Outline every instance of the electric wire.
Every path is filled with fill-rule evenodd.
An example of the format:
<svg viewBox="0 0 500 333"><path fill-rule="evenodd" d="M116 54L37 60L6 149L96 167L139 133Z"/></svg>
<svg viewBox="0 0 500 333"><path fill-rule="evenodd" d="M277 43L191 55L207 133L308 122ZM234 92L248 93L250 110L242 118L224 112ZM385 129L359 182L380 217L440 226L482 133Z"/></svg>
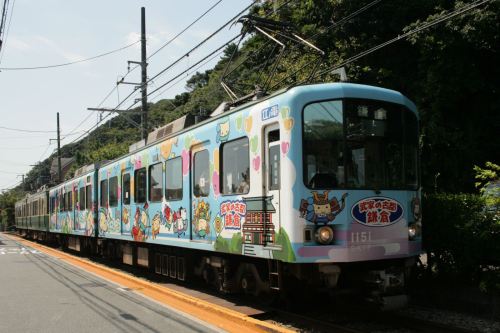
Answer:
<svg viewBox="0 0 500 333"><path fill-rule="evenodd" d="M38 159L38 161L41 161L42 159L45 155L51 146L52 144L53 143L49 141L49 143L45 150L40 156Z"/></svg>
<svg viewBox="0 0 500 333"><path fill-rule="evenodd" d="M44 143L43 145L39 145L26 147L0 147L0 150L29 150L41 148L46 146Z"/></svg>
<svg viewBox="0 0 500 333"><path fill-rule="evenodd" d="M1 191L10 190L19 185L23 182L21 181L17 181L17 182L11 185L7 185L0 187L1 189Z"/></svg>
<svg viewBox="0 0 500 333"><path fill-rule="evenodd" d="M186 53L154 76L147 80L146 85L151 82L156 78L164 73L169 69L179 62L184 58L197 49L218 33L223 29L233 22L240 16L254 5L258 0L254 0L251 4L246 7L236 15L224 24L209 36L202 41ZM220 50L220 48L214 51L172 79L163 84L148 94L149 96L173 81L187 72L192 68L196 66ZM71 143L78 141L82 138L88 133L99 126L99 124L108 118L112 113L110 112L104 117L83 134L70 142ZM112 110L117 110L126 101L133 95L139 92L139 89L135 89L119 102ZM237 38L242 34L238 34L238 35L234 37L227 43L223 44L222 48ZM117 88L115 87L108 94L103 101L110 97L108 96ZM130 106L125 110L129 110L138 103L136 102ZM281 8L293 0L289 0L279 7Z"/></svg>
<svg viewBox="0 0 500 333"><path fill-rule="evenodd" d="M93 60L122 51L140 42L140 40L134 42L114 50L110 51L87 58L74 61L65 63L50 65L30 67L1 67L0 70L10 71L19 70L32 70L45 69L54 68L72 65Z"/></svg>
<svg viewBox="0 0 500 333"><path fill-rule="evenodd" d="M200 47L230 24L232 23L240 16L253 6L257 1L253 1L251 4L246 7L236 15L203 40L191 49L168 66L156 74L145 83L146 86L148 83L164 73L186 57L189 57L189 55Z"/></svg>
<svg viewBox="0 0 500 333"><path fill-rule="evenodd" d="M220 27L214 32L199 43L189 51L162 70L154 76L146 81L145 83L140 85L140 87L149 83L156 78L164 73L178 63L187 56L191 53L197 49L222 30L230 24L255 4L258 0L254 0L251 4L246 7L236 15ZM117 110L124 103L133 95L137 93L140 89L136 89L131 92L120 102L119 102L117 106L112 109ZM135 105L136 103L132 104Z"/></svg>
<svg viewBox="0 0 500 333"><path fill-rule="evenodd" d="M23 129L13 128L2 126L0 126L0 129L8 130L13 131L29 133L55 133L56 131L37 130L31 130Z"/></svg>
<svg viewBox="0 0 500 333"><path fill-rule="evenodd" d="M203 63L199 66L192 70L191 72L187 73L187 75L192 74L192 73L197 71L208 63L210 62L223 53L223 51L219 51L219 52L215 54L209 59ZM181 78L171 85L151 98L152 100L153 101L160 96L170 89L178 84L183 81L183 78Z"/></svg>
<svg viewBox="0 0 500 333"><path fill-rule="evenodd" d="M398 41L406 39L408 37L424 30L426 30L438 24L451 19L457 16L468 12L469 11L487 3L492 0L479 0L452 11L439 18L423 24L422 25L403 34L393 38L387 41L369 49L359 53L338 64L331 67L314 75L314 78L332 72L332 71L345 66L361 58L385 47Z"/></svg>
<svg viewBox="0 0 500 333"><path fill-rule="evenodd" d="M4 35L5 36L3 40L2 41L2 47L0 50L0 63L2 62L3 56L5 53L5 48L9 33L11 25L13 15L14 11L14 7L16 2L16 0L13 0L11 9L10 14L9 20L6 31Z"/></svg>
<svg viewBox="0 0 500 333"><path fill-rule="evenodd" d="M3 34L6 20L7 15L7 11L9 4L9 0L4 0L1 17L0 24L0 52L1 50L1 46L3 38Z"/></svg>
<svg viewBox="0 0 500 333"><path fill-rule="evenodd" d="M223 1L219 0L207 10L198 17L181 31L178 33L173 37L166 42L159 48L146 58L146 60L148 60L174 41L195 24L205 16L211 11L220 3ZM141 66L139 65L135 65L132 69L128 70L126 74L122 76L124 78L137 68Z"/></svg>

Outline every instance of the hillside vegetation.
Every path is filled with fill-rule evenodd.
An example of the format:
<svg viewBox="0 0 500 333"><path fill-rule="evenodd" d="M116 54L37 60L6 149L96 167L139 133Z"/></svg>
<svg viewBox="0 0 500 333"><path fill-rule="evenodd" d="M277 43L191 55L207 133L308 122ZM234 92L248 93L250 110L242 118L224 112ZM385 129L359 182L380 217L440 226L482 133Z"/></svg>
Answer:
<svg viewBox="0 0 500 333"><path fill-rule="evenodd" d="M484 165L486 161L498 162L499 141L500 71L498 64L500 39L499 18L500 2L497 0L414 35L408 40L403 40L381 49L346 66L349 81L380 86L400 91L416 103L421 117L421 159L422 183L425 191L474 192L474 165ZM267 18L292 23L298 32L327 53L319 66L323 70L444 14L472 1L441 0L383 0L363 13L339 26L330 28L334 24L370 2L369 1L345 0L301 0L276 3L280 9ZM236 46L230 45L217 65L212 69L193 75L186 86L187 91L171 99L166 99L150 105L150 129L160 126L188 113L197 113L201 110L211 111L227 98L219 82L228 61ZM121 117L116 117L100 126L81 141L62 147L62 157L76 156L77 167L101 160L112 159L127 152L130 144L140 139L140 132ZM268 50L273 45L260 35L251 35L236 51L235 64L248 57L249 61L241 65L228 79L238 78L237 87L253 87L258 81L259 73L256 67L264 73L270 71L274 61L266 61L266 52L258 53L260 49ZM12 201L24 191L34 190L46 180L53 155L31 170L22 185L1 195L0 209L11 208ZM276 89L294 83L290 80L280 81L314 59L300 47L291 50L281 65L276 68L277 73L272 82ZM264 2L253 9L253 14L262 16L272 11L273 2ZM307 77L307 71L298 71L292 78L298 83ZM326 82L334 79L331 75L316 77L313 82ZM140 121L139 115L135 115L133 120Z"/></svg>

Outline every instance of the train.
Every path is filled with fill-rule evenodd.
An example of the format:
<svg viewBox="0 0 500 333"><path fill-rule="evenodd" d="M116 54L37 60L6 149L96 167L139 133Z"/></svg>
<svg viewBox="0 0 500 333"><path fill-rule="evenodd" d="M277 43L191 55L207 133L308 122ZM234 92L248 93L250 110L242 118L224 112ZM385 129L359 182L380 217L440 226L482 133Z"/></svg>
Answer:
<svg viewBox="0 0 500 333"><path fill-rule="evenodd" d="M104 255L130 265L143 266L152 271L181 281L197 276L224 292L241 292L259 296L278 291L293 293L297 290L325 290L332 293L341 290L361 290L375 303L385 305L406 302L408 274L422 251L419 160L419 120L416 106L401 93L379 87L341 82L293 86L236 107L219 107L206 119L197 121L185 116L150 133L146 143L134 145L127 154L116 159L83 167L76 172L74 178L28 196L16 204L16 226L20 233L39 239L55 239L70 250Z"/></svg>

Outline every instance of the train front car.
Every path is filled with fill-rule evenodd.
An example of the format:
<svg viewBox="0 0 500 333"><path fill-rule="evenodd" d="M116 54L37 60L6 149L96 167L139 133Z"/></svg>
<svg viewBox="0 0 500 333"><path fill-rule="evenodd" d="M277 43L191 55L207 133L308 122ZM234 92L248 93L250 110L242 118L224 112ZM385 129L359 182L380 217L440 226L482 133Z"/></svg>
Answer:
<svg viewBox="0 0 500 333"><path fill-rule="evenodd" d="M291 191L282 193L282 202L293 201L293 207L288 214L293 214L294 234L290 235L297 263L316 263L315 281L332 288L349 287L363 288L371 300L388 307L405 301L405 278L421 249L421 224L418 155L418 118L414 104L398 92L375 87L351 84L327 84L300 87L290 90L290 105L281 106L281 110L289 110L289 116L296 125L290 134L290 144L281 141L282 153L288 150L290 170L283 169L283 178L294 184ZM302 271L308 265L301 265Z"/></svg>

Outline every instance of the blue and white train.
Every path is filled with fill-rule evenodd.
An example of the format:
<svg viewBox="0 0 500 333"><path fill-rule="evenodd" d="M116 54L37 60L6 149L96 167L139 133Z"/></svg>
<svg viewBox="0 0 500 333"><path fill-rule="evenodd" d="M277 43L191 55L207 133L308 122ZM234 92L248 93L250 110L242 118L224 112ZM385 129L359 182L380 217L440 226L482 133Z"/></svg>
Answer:
<svg viewBox="0 0 500 333"><path fill-rule="evenodd" d="M292 87L229 110L217 109L207 120L191 125L187 116L150 134L148 144L112 161L84 168L75 177L49 190L49 224L45 232L58 238L71 249L97 251L129 264L146 266L158 273L182 280L191 275L198 275L225 291L243 291L255 294L296 284L334 289L354 285L370 286L371 298L385 301L404 295L405 277L421 250L421 223L418 142L418 115L414 104L399 92L371 86L343 83L331 83ZM25 224L17 224L21 232L30 232Z"/></svg>

